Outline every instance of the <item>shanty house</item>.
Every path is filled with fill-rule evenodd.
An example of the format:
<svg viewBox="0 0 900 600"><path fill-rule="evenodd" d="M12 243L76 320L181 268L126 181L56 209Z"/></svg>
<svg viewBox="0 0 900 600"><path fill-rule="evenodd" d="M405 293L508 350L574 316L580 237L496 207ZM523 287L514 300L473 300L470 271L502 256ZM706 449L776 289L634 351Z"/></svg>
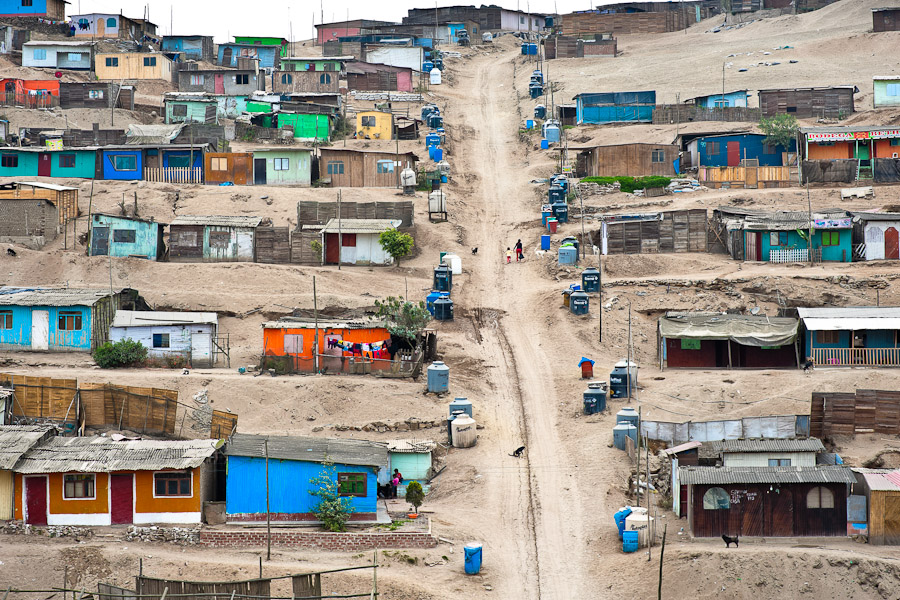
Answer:
<svg viewBox="0 0 900 600"><path fill-rule="evenodd" d="M672 510L679 518L687 517L687 488L680 485L678 478L678 466L697 466L699 462L699 449L703 444L698 441L690 441L660 451L660 456L670 461L669 465L671 470Z"/></svg>
<svg viewBox="0 0 900 600"><path fill-rule="evenodd" d="M720 457L723 467L814 467L817 463L817 455L824 452L825 448L820 440L816 438L805 438L801 439L737 439L716 441L710 442L711 450Z"/></svg>
<svg viewBox="0 0 900 600"><path fill-rule="evenodd" d="M679 170L679 146L672 144L631 143L625 144L598 146L583 148L572 148L578 151L576 166L578 176L633 176L637 177L650 175L665 176L675 176Z"/></svg>
<svg viewBox="0 0 900 600"><path fill-rule="evenodd" d="M350 498L353 511L350 517L351 522L378 522L377 475L379 471L388 469L388 453L386 444L361 440L317 438L302 436L263 436L237 433L229 439L225 451L227 463L226 488L226 521L231 522L265 522L269 518L274 522L317 521L313 510L319 499L310 493L318 488L309 480L334 473L340 498Z"/></svg>
<svg viewBox="0 0 900 600"><path fill-rule="evenodd" d="M575 96L577 124L602 124L618 122L652 122L653 113L656 103L656 91L633 92L582 93Z"/></svg>
<svg viewBox="0 0 900 600"><path fill-rule="evenodd" d="M756 166L784 166L784 152L796 152L796 142L792 140L789 147L765 143L765 135L744 132L724 134L704 135L693 139L687 143L687 149L690 154L690 165L700 167L721 167L740 166L745 161L756 161Z"/></svg>
<svg viewBox="0 0 900 600"><path fill-rule="evenodd" d="M265 36L233 36L235 44L241 44L257 46L273 47L277 48L278 56L283 57L287 55L289 43L287 39L279 37Z"/></svg>
<svg viewBox="0 0 900 600"><path fill-rule="evenodd" d="M813 128L800 128L801 148L803 152L802 173L804 182L815 183L850 183L859 179L872 179L876 183L900 183L900 133L900 129L887 127L878 128L868 127L817 127Z"/></svg>
<svg viewBox="0 0 900 600"><path fill-rule="evenodd" d="M1 425L0 430L0 521L8 521L14 519L14 511L16 492L14 473L14 467L28 450L55 435L56 431L53 427L30 425L17 426L11 425Z"/></svg>
<svg viewBox="0 0 900 600"><path fill-rule="evenodd" d="M162 53L143 53L98 53L95 57L95 71L97 79L118 81L125 80L155 80L172 81L173 70L172 61Z"/></svg>
<svg viewBox="0 0 900 600"><path fill-rule="evenodd" d="M161 47L161 51L165 53L177 54L180 62L190 60L199 61L214 62L216 57L215 52L215 46L212 36L192 35L168 35L162 37Z"/></svg>
<svg viewBox="0 0 900 600"><path fill-rule="evenodd" d="M165 120L166 124L183 123L218 124L218 100L202 92L169 92L164 95L165 113Z"/></svg>
<svg viewBox="0 0 900 600"><path fill-rule="evenodd" d="M162 259L165 252L163 240L164 224L141 218L99 213L92 214L89 249L91 256L105 256L145 258L153 261Z"/></svg>
<svg viewBox="0 0 900 600"><path fill-rule="evenodd" d="M366 44L365 62L373 64L387 65L408 68L417 71L422 71L424 60L424 48L418 46L370 45Z"/></svg>
<svg viewBox="0 0 900 600"><path fill-rule="evenodd" d="M106 146L98 150L98 157L102 165L102 178L106 180L146 180L182 183L189 182L198 183L202 181L204 155L209 146L205 143L187 144L157 144L128 144L120 146Z"/></svg>
<svg viewBox="0 0 900 600"><path fill-rule="evenodd" d="M28 0L27 2L22 0L0 0L0 17L45 17L54 20L58 20L62 21L66 18L65 13L65 5L69 3L65 0Z"/></svg>
<svg viewBox="0 0 900 600"><path fill-rule="evenodd" d="M173 262L255 262L255 239L256 229L261 221L261 217L227 216L178 216L170 223L169 248L169 259Z"/></svg>
<svg viewBox="0 0 900 600"><path fill-rule="evenodd" d="M31 525L105 526L123 524L200 524L203 502L213 499L215 487L214 455L223 442L213 439L182 441L158 440L116 440L111 437L90 436L86 437L52 437L29 450L14 468L16 487L15 517Z"/></svg>
<svg viewBox="0 0 900 600"><path fill-rule="evenodd" d="M900 307L883 306L871 307L797 308L804 330L806 356L811 357L816 366L850 366L861 367L900 366Z"/></svg>
<svg viewBox="0 0 900 600"><path fill-rule="evenodd" d="M227 43L218 45L218 59L217 64L226 67L238 67L238 58L251 58L259 60L259 67L270 72L278 67L281 55L279 46L267 46L239 43Z"/></svg>
<svg viewBox="0 0 900 600"><path fill-rule="evenodd" d="M416 79L421 67L415 69L408 67L394 66L382 64L375 64L359 61L354 61L347 64L346 68L348 89L352 91L391 91L414 92L417 83Z"/></svg>
<svg viewBox="0 0 900 600"><path fill-rule="evenodd" d="M78 188L34 181L18 181L0 185L0 201L8 199L26 200L44 200L55 206L58 214L60 224L64 224L77 216ZM10 217L6 215L0 215L0 221Z"/></svg>
<svg viewBox="0 0 900 600"><path fill-rule="evenodd" d="M798 342L799 320L794 318L695 312L670 312L659 319L658 330L660 366L672 368L782 368L799 367L800 360Z"/></svg>
<svg viewBox="0 0 900 600"><path fill-rule="evenodd" d="M348 61L353 60L353 56L310 56L308 57L283 57L281 60L281 71L288 72L305 72L309 71L320 72L330 72L340 74L343 70L344 63Z"/></svg>
<svg viewBox="0 0 900 600"><path fill-rule="evenodd" d="M355 19L355 20L343 21L315 25L317 33L317 45L323 45L329 41L334 41L341 37L359 36L362 28L368 28L383 25L390 25L391 22L361 19Z"/></svg>
<svg viewBox="0 0 900 600"><path fill-rule="evenodd" d="M282 94L302 92L328 92L333 93L340 91L340 72L322 72L313 70L291 71L282 70L272 72L272 91Z"/></svg>
<svg viewBox="0 0 900 600"><path fill-rule="evenodd" d="M90 179L95 177L97 154L97 148L93 147L79 148L51 149L44 147L0 147L0 176L13 177L54 177L83 178Z"/></svg>
<svg viewBox="0 0 900 600"><path fill-rule="evenodd" d="M855 469L857 484L855 491L864 495L868 506L868 542L875 545L900 545L900 470Z"/></svg>
<svg viewBox="0 0 900 600"><path fill-rule="evenodd" d="M878 32L895 31L900 30L900 7L889 7L885 8L872 8L873 24L873 31Z"/></svg>
<svg viewBox="0 0 900 600"><path fill-rule="evenodd" d="M403 475L404 482L397 488L397 497L405 497L407 485L412 481L418 481L427 490L427 482L432 474L432 454L438 445L433 441L429 440L403 439L387 441L390 463L390 469L385 474L388 484L395 468Z"/></svg>
<svg viewBox="0 0 900 600"><path fill-rule="evenodd" d="M253 154L248 152L244 153L210 153L205 154L205 164L206 182L211 184L230 183L237 185L247 185L253 181Z"/></svg>
<svg viewBox="0 0 900 600"><path fill-rule="evenodd" d="M312 150L304 148L295 148L289 147L267 147L253 150L253 185L286 185L311 186Z"/></svg>
<svg viewBox="0 0 900 600"><path fill-rule="evenodd" d="M862 260L900 260L900 213L854 212L852 214L853 234L853 248L862 250Z"/></svg>
<svg viewBox="0 0 900 600"><path fill-rule="evenodd" d="M61 108L110 108L110 103L114 102L116 107L130 110L134 110L134 86L121 86L116 83L92 81L94 82L59 82L59 100Z"/></svg>
<svg viewBox="0 0 900 600"><path fill-rule="evenodd" d="M900 77L896 76L873 76L873 108L892 107L900 105ZM900 14L900 7L896 11Z"/></svg>
<svg viewBox="0 0 900 600"><path fill-rule="evenodd" d="M693 104L700 107L709 108L744 107L748 107L749 91L745 89L725 93L704 95L705 96L699 96L685 100L685 104Z"/></svg>
<svg viewBox="0 0 900 600"><path fill-rule="evenodd" d="M330 187L399 187L399 174L405 168L409 167L415 171L418 157L410 152L396 154L391 152L354 150L320 147L319 176L323 181L330 183Z"/></svg>
<svg viewBox="0 0 900 600"><path fill-rule="evenodd" d="M117 289L111 295L109 289L55 288L27 287L0 287L0 348L11 350L91 351L108 340L109 328L117 309L144 309L147 305L134 289Z"/></svg>
<svg viewBox="0 0 900 600"><path fill-rule="evenodd" d="M114 342L129 339L139 342L148 350L148 358L166 361L184 360L183 365L195 368L210 368L215 366L216 358L217 314L198 312L171 312L118 310L110 328L110 340Z"/></svg>
<svg viewBox="0 0 900 600"><path fill-rule="evenodd" d="M22 67L89 70L92 66L93 50L93 42L87 41L63 40L65 41L42 40L25 42L22 47Z"/></svg>
<svg viewBox="0 0 900 600"><path fill-rule="evenodd" d="M336 264L369 265L389 265L393 263L393 257L382 248L379 242L379 237L382 232L395 229L400 225L402 221L394 221L387 219L340 219L334 218L329 220L321 231L323 251L324 264Z"/></svg>
<svg viewBox="0 0 900 600"><path fill-rule="evenodd" d="M119 14L91 13L89 14L74 15L69 18L75 25L75 37L95 39L115 38L142 43L145 35L156 36L156 25L143 19L132 19Z"/></svg>
<svg viewBox="0 0 900 600"><path fill-rule="evenodd" d="M768 118L780 113L790 114L798 118L835 118L842 119L848 117L855 111L854 104L854 95L860 91L855 85L843 86L807 88L773 89L759 90L759 103L762 115Z"/></svg>
<svg viewBox="0 0 900 600"><path fill-rule="evenodd" d="M279 112L274 116L273 127L281 128L289 125L293 130L293 137L299 140L325 142L329 140L332 129L331 117L327 114L296 112Z"/></svg>
<svg viewBox="0 0 900 600"><path fill-rule="evenodd" d="M56 238L60 230L60 222L57 205L42 198L5 198L0 195L0 243L20 243L38 249Z"/></svg>
<svg viewBox="0 0 900 600"><path fill-rule="evenodd" d="M182 94L186 92L204 92L212 94L231 96L248 96L256 91L265 90L265 80L263 74L247 69L203 69L201 70L179 70L178 75L178 89Z"/></svg>
<svg viewBox="0 0 900 600"><path fill-rule="evenodd" d="M356 117L356 137L362 139L383 139L388 140L393 139L393 113L389 112L375 111L359 111Z"/></svg>

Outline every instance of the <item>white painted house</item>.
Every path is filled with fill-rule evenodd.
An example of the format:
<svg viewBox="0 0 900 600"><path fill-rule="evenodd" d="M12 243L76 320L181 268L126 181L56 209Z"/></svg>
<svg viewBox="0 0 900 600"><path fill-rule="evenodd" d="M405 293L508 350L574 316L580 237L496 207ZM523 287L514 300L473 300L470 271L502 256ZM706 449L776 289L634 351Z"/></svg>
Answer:
<svg viewBox="0 0 900 600"><path fill-rule="evenodd" d="M140 311L118 310L110 329L110 341L115 342L125 339L129 339L139 342L148 349L148 357L162 360L184 358L186 363L194 368L201 367L214 367L217 357L214 343L217 333L217 313Z"/></svg>
<svg viewBox="0 0 900 600"><path fill-rule="evenodd" d="M82 41L68 40L62 41L43 40L39 41L30 41L23 44L22 55L22 66L44 68L90 70L92 65L93 51L93 43L89 41Z"/></svg>
<svg viewBox="0 0 900 600"><path fill-rule="evenodd" d="M389 265L393 263L393 257L382 248L379 241L379 237L382 232L396 228L403 222L399 220L379 219L338 219L334 218L329 220L321 232L323 249L323 257L325 264L337 264L339 259L341 264L362 265Z"/></svg>
<svg viewBox="0 0 900 600"><path fill-rule="evenodd" d="M900 213L888 213L854 212L852 221L853 225L853 244L857 258L861 253L866 261L875 260L900 260Z"/></svg>
<svg viewBox="0 0 900 600"><path fill-rule="evenodd" d="M825 451L824 446L818 438L806 438L804 439L742 439L711 442L712 450L720 456L724 467L771 467L775 466L806 467L813 467L817 464L815 455Z"/></svg>

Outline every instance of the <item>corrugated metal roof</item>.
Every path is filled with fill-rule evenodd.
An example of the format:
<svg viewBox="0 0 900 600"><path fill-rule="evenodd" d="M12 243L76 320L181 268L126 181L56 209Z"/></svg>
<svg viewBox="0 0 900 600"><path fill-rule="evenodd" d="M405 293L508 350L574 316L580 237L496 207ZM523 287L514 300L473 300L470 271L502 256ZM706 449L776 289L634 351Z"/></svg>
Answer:
<svg viewBox="0 0 900 600"><path fill-rule="evenodd" d="M868 132L895 131L897 127L883 127L861 126L827 126L825 127L801 127L800 132L804 134L811 133L843 133Z"/></svg>
<svg viewBox="0 0 900 600"><path fill-rule="evenodd" d="M340 320L331 319L327 320L320 320L317 325L319 329L358 329L385 328L386 324L382 321L376 320ZM261 326L265 329L311 329L316 326L315 319L286 317L277 321L264 322Z"/></svg>
<svg viewBox="0 0 900 600"><path fill-rule="evenodd" d="M210 457L223 442L215 439L179 441L153 440L128 440L116 441L108 437L93 436L91 437L52 438L31 449L14 469L18 472L29 474L71 472L102 472L193 468L202 464L206 458Z"/></svg>
<svg viewBox="0 0 900 600"><path fill-rule="evenodd" d="M702 443L698 441L690 441L670 448L664 449L662 452L670 456L676 454L689 450L701 447Z"/></svg>
<svg viewBox="0 0 900 600"><path fill-rule="evenodd" d="M326 224L322 230L323 233L336 233L340 232L345 233L371 234L378 233L391 229L396 229L402 222L402 220L378 219L340 219L340 229L338 226L339 222L337 218L332 218Z"/></svg>
<svg viewBox="0 0 900 600"><path fill-rule="evenodd" d="M40 40L25 42L23 46L35 47L38 46L90 46L94 43L90 41L76 41L68 40L64 41L48 40Z"/></svg>
<svg viewBox="0 0 900 600"><path fill-rule="evenodd" d="M55 434L53 427L35 426L0 426L0 470L10 470L22 456L26 452L45 438Z"/></svg>
<svg viewBox="0 0 900 600"><path fill-rule="evenodd" d="M424 440L406 439L404 440L390 440L386 442L389 451L393 453L427 453L431 452L435 449L437 444L432 440Z"/></svg>
<svg viewBox="0 0 900 600"><path fill-rule="evenodd" d="M272 459L278 459L314 462L323 462L327 460L336 464L367 466L388 466L388 449L385 443L360 440L329 438L320 438L305 436L270 436L243 434L234 434L226 445L225 454L229 456L266 457L265 442L268 441L268 456Z"/></svg>
<svg viewBox="0 0 900 600"><path fill-rule="evenodd" d="M852 211L850 212L854 217L858 217L862 221L900 221L900 213L888 212L874 212Z"/></svg>
<svg viewBox="0 0 900 600"><path fill-rule="evenodd" d="M109 289L61 288L30 288L3 286L0 290L0 305L12 306L91 306L98 301L110 295ZM114 288L112 292L117 293L123 292L123 288Z"/></svg>
<svg viewBox="0 0 900 600"><path fill-rule="evenodd" d="M37 188L46 189L57 191L68 191L79 190L79 188L33 181L16 181L16 185L20 187L25 186Z"/></svg>
<svg viewBox="0 0 900 600"><path fill-rule="evenodd" d="M679 481L685 485L716 485L765 483L776 484L807 483L845 483L850 484L856 482L853 473L848 468L841 466L787 467L701 467L689 466L679 468Z"/></svg>
<svg viewBox="0 0 900 600"><path fill-rule="evenodd" d="M882 472L878 473L870 472L861 474L865 480L868 488L873 491L900 491L900 481L896 481L896 477L891 477L899 474L895 471L891 472Z"/></svg>
<svg viewBox="0 0 900 600"><path fill-rule="evenodd" d="M181 215L175 218L169 225L203 225L233 227L257 227L263 219L260 217L228 216Z"/></svg>
<svg viewBox="0 0 900 600"><path fill-rule="evenodd" d="M813 318L842 319L840 318L883 318L887 319L900 318L900 307L896 307L886 306L882 307L868 306L851 306L849 307L797 307L798 313L802 319Z"/></svg>
<svg viewBox="0 0 900 600"><path fill-rule="evenodd" d="M742 439L711 442L712 449L716 452L752 453L757 452L820 452L825 450L821 441L815 437L805 439Z"/></svg>
<svg viewBox="0 0 900 600"><path fill-rule="evenodd" d="M133 327L167 325L217 324L217 314L208 312L173 312L117 310L111 327Z"/></svg>

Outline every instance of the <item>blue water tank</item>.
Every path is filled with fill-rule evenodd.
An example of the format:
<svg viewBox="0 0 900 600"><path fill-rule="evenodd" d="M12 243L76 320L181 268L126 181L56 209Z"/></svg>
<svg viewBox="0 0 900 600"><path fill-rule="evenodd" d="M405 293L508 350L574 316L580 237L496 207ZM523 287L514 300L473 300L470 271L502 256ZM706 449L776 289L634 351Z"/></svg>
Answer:
<svg viewBox="0 0 900 600"><path fill-rule="evenodd" d="M533 119L527 119L526 122L526 130L530 130L534 129L535 124Z"/></svg>
<svg viewBox="0 0 900 600"><path fill-rule="evenodd" d="M548 191L548 199L552 205L552 203L564 202L566 198L566 194L565 190L561 187L557 185L551 185Z"/></svg>
<svg viewBox="0 0 900 600"><path fill-rule="evenodd" d="M636 529L631 531L623 531L623 552L628 553L632 553L638 550L639 541L638 537L639 533Z"/></svg>
<svg viewBox="0 0 900 600"><path fill-rule="evenodd" d="M527 45L527 54L530 55L537 55L538 48L536 43L530 43L528 44Z"/></svg>
<svg viewBox="0 0 900 600"><path fill-rule="evenodd" d="M535 99L541 97L543 94L543 85L538 82L531 82L529 85L529 92L531 99Z"/></svg>
<svg viewBox="0 0 900 600"><path fill-rule="evenodd" d="M467 398L459 397L453 400L449 405L449 414L452 415L456 412L462 411L469 416L474 418L473 411L473 406L471 400L470 402Z"/></svg>
<svg viewBox="0 0 900 600"><path fill-rule="evenodd" d="M542 217L542 226L546 226L548 218L552 217L553 213L550 205L543 205L541 213Z"/></svg>
<svg viewBox="0 0 900 600"><path fill-rule="evenodd" d="M447 392L449 388L449 368L442 361L434 361L427 369L427 391L433 393L440 393Z"/></svg>
<svg viewBox="0 0 900 600"><path fill-rule="evenodd" d="M444 296L436 299L433 304L434 314L434 318L440 321L453 320L453 301L448 297Z"/></svg>
<svg viewBox="0 0 900 600"><path fill-rule="evenodd" d="M534 70L531 76L531 80L533 81L537 81L541 83L543 83L543 75L541 71L539 70Z"/></svg>
<svg viewBox="0 0 900 600"><path fill-rule="evenodd" d="M636 427L630 423L625 422L619 423L613 428L613 437L614 445L617 449L625 451L626 446L626 438L630 437L634 440L636 440Z"/></svg>
<svg viewBox="0 0 900 600"><path fill-rule="evenodd" d="M606 391L600 383L591 383L583 393L584 410L585 414L594 414L602 412L606 409Z"/></svg>
<svg viewBox="0 0 900 600"><path fill-rule="evenodd" d="M429 128L435 129L439 128L443 126L443 119L441 115L437 114L431 114L427 119L427 124Z"/></svg>
<svg viewBox="0 0 900 600"><path fill-rule="evenodd" d="M551 236L544 234L546 235L541 235L541 250L545 250L545 251L550 249Z"/></svg>
<svg viewBox="0 0 900 600"><path fill-rule="evenodd" d="M554 216L559 223L568 223L568 205L564 202L553 203L552 208Z"/></svg>
<svg viewBox="0 0 900 600"><path fill-rule="evenodd" d="M424 121L428 119L432 114L439 114L439 109L436 105L430 104L425 106L421 110L421 119Z"/></svg>
<svg viewBox="0 0 900 600"><path fill-rule="evenodd" d="M471 542L464 545L464 551L465 573L471 575L478 574L480 571L482 560L482 547L481 543Z"/></svg>
<svg viewBox="0 0 900 600"><path fill-rule="evenodd" d="M560 247L558 251L558 264L563 265L574 265L577 261L577 253L574 246L567 246L565 247Z"/></svg>
<svg viewBox="0 0 900 600"><path fill-rule="evenodd" d="M443 158L443 149L439 147L435 147L433 153L435 162L439 162L444 159Z"/></svg>
<svg viewBox="0 0 900 600"><path fill-rule="evenodd" d="M439 133L428 133L425 138L426 147L436 146L440 146L441 140Z"/></svg>
<svg viewBox="0 0 900 600"><path fill-rule="evenodd" d="M621 423L625 422L634 425L636 428L639 424L639 413L631 407L625 407L616 413L616 422Z"/></svg>
<svg viewBox="0 0 900 600"><path fill-rule="evenodd" d="M450 292L433 290L426 297L426 308L433 317L434 313L434 309L433 304L435 300L441 297L448 297Z"/></svg>
<svg viewBox="0 0 900 600"><path fill-rule="evenodd" d="M637 379L637 366L633 361L631 364L630 375L627 366L627 361L623 360L615 364L613 370L610 375L610 398L622 398L628 396L629 376L632 380L631 383L632 395L636 389Z"/></svg>
<svg viewBox="0 0 900 600"><path fill-rule="evenodd" d="M543 128L543 135L548 141L552 143L556 143L560 142L560 129L558 125L552 123L546 124Z"/></svg>
<svg viewBox="0 0 900 600"><path fill-rule="evenodd" d="M584 315L589 314L589 296L584 291L574 291L570 298L570 310L573 314L580 315Z"/></svg>
<svg viewBox="0 0 900 600"><path fill-rule="evenodd" d="M550 178L550 182L551 186L555 185L567 191L569 183L567 175L561 174L555 174Z"/></svg>
<svg viewBox="0 0 900 600"><path fill-rule="evenodd" d="M624 531L626 518L633 513L632 508L626 506L621 509L614 514L614 519L618 532L619 538L622 539L622 535Z"/></svg>
<svg viewBox="0 0 900 600"><path fill-rule="evenodd" d="M528 53L528 44L523 42L520 47L520 51L522 55L527 55Z"/></svg>
<svg viewBox="0 0 900 600"><path fill-rule="evenodd" d="M437 146L427 146L427 149L429 160L434 160L434 155L435 151L437 148Z"/></svg>
<svg viewBox="0 0 900 600"><path fill-rule="evenodd" d="M595 293L600 291L600 272L597 268L589 267L582 272L582 283L584 291L591 293Z"/></svg>
<svg viewBox="0 0 900 600"><path fill-rule="evenodd" d="M452 272L449 266L444 265L440 265L434 269L434 276L433 280L434 282L433 289L437 291L451 292L452 284Z"/></svg>
<svg viewBox="0 0 900 600"><path fill-rule="evenodd" d="M536 119L545 119L546 115L546 108L543 104L538 104L534 109L534 115Z"/></svg>
<svg viewBox="0 0 900 600"><path fill-rule="evenodd" d="M549 142L545 139L541 139L540 144L540 149L545 149L543 150L549 149Z"/></svg>
<svg viewBox="0 0 900 600"><path fill-rule="evenodd" d="M428 73L435 67L434 63L431 61L424 61L423 64L423 72Z"/></svg>

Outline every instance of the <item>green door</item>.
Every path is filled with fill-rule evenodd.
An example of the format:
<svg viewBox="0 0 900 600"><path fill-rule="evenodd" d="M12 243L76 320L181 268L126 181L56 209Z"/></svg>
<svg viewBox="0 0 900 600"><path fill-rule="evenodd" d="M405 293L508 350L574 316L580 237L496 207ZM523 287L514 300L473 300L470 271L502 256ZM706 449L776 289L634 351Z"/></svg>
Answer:
<svg viewBox="0 0 900 600"><path fill-rule="evenodd" d="M857 143L856 147L856 151L855 158L859 160L869 161L870 156L870 151L868 143Z"/></svg>

